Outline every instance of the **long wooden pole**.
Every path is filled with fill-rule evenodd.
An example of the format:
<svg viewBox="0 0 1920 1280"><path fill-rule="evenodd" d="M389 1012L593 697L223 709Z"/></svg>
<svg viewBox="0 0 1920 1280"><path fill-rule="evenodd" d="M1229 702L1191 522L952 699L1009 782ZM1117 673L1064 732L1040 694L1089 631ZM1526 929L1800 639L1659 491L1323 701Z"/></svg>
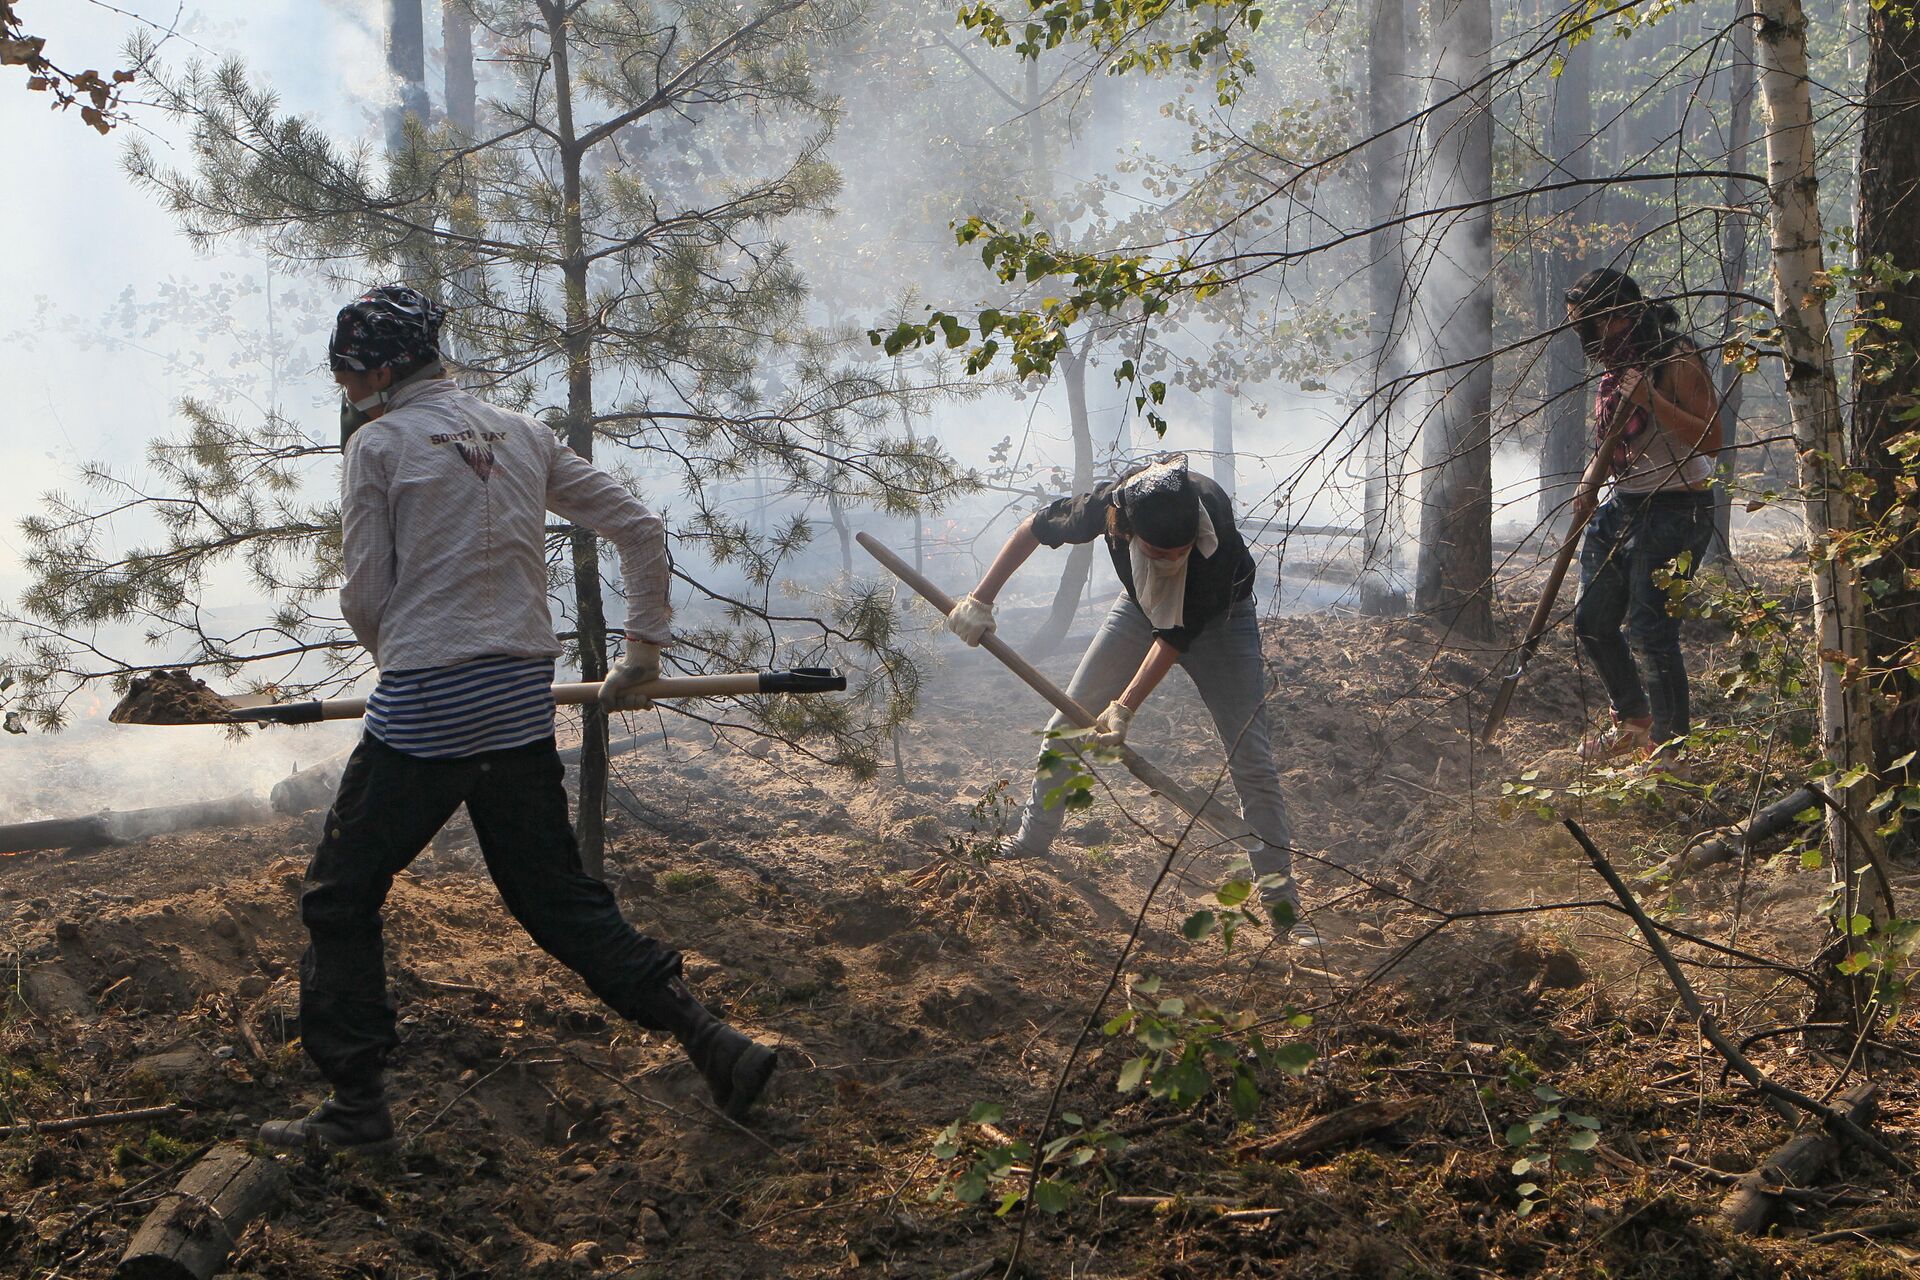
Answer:
<svg viewBox="0 0 1920 1280"><path fill-rule="evenodd" d="M1531 619L1524 639L1515 654L1514 666L1504 678L1490 708L1481 735L1481 743L1490 745L1505 717L1518 684L1549 626L1551 613L1585 527L1594 511L1580 512L1582 497L1596 497L1614 450L1625 430L1634 402L1625 397L1617 407L1602 444L1590 460L1574 492L1575 514Z"/></svg>
<svg viewBox="0 0 1920 1280"><path fill-rule="evenodd" d="M1117 752L1122 763L1132 775L1221 838L1234 843L1259 840L1243 820L1221 804L1183 785L1124 744ZM1093 726L1096 716L1045 676L996 635L989 632L980 644L1078 728ZM858 543L881 564L945 615L953 611L954 600L868 533L857 534Z"/></svg>

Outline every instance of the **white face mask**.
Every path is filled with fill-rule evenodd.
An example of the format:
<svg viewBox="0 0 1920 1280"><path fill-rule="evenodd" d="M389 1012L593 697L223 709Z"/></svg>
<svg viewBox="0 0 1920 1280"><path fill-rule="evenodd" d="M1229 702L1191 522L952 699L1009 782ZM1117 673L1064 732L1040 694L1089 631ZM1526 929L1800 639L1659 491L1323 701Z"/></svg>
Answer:
<svg viewBox="0 0 1920 1280"><path fill-rule="evenodd" d="M1179 556L1171 559L1154 557L1147 557L1149 570L1154 575L1167 576L1184 572L1191 554L1191 547Z"/></svg>

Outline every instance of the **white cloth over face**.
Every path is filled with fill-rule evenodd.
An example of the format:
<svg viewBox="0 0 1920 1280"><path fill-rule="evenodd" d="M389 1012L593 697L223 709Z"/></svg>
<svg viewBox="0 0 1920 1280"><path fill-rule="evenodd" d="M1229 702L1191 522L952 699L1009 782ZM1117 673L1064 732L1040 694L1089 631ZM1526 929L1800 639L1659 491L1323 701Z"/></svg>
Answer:
<svg viewBox="0 0 1920 1280"><path fill-rule="evenodd" d="M1188 553L1175 560L1159 560L1147 556L1138 537L1131 538L1129 548L1135 598L1154 630L1165 630L1184 626L1184 601L1188 564L1195 552L1203 559L1210 558L1218 549L1218 538L1204 503L1196 497L1198 516L1196 538Z"/></svg>

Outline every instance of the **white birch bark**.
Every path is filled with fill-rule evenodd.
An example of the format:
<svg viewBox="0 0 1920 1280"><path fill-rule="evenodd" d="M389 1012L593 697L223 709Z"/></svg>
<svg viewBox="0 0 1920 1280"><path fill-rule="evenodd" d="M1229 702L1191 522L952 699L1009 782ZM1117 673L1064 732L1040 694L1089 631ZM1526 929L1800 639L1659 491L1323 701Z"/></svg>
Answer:
<svg viewBox="0 0 1920 1280"><path fill-rule="evenodd" d="M1807 20L1799 0L1756 0L1759 85L1765 119L1775 305L1787 367L1786 382L1802 492L1802 513L1811 559L1811 585L1819 656L1818 696L1821 743L1827 758L1842 769L1873 763L1865 682L1860 676L1865 652L1864 607L1857 572L1829 557L1833 537L1855 527L1854 503L1841 483L1847 452L1825 297L1827 278L1824 266L1806 45ZM1836 875L1844 875L1857 858L1845 819L1829 810L1825 822ZM1841 797L1864 831L1866 788L1853 788Z"/></svg>

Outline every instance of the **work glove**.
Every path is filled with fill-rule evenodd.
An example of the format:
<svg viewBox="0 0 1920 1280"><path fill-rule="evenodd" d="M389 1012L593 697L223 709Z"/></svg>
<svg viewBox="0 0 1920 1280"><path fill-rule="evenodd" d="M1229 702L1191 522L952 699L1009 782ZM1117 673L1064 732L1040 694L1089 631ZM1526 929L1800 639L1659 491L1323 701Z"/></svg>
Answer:
<svg viewBox="0 0 1920 1280"><path fill-rule="evenodd" d="M1092 726L1091 742L1099 746L1117 749L1123 745L1134 711L1117 700L1110 703L1099 715Z"/></svg>
<svg viewBox="0 0 1920 1280"><path fill-rule="evenodd" d="M969 646L977 647L983 638L996 630L992 604L969 594L957 603L947 616L945 627Z"/></svg>
<svg viewBox="0 0 1920 1280"><path fill-rule="evenodd" d="M637 690L660 678L662 646L630 638L622 659L604 680L598 698L599 703L605 712L626 711L644 711L652 708L653 701Z"/></svg>

